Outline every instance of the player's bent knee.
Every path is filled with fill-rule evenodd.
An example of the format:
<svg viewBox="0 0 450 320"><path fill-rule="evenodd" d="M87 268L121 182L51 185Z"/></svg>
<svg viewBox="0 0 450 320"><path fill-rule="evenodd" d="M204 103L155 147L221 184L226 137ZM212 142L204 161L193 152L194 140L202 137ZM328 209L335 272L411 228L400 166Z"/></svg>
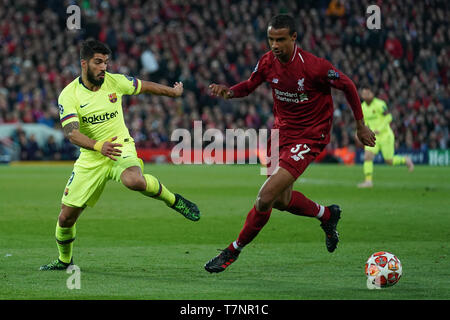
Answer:
<svg viewBox="0 0 450 320"><path fill-rule="evenodd" d="M64 216L60 214L60 215L58 218L58 223L60 227L67 228L71 227L75 224L76 220L76 219L70 217Z"/></svg>
<svg viewBox="0 0 450 320"><path fill-rule="evenodd" d="M288 189L288 192L285 192L278 197L274 202L273 207L281 211L283 211L287 209L291 200L292 189Z"/></svg>
<svg viewBox="0 0 450 320"><path fill-rule="evenodd" d="M132 190L137 191L145 191L146 189L146 182L144 176L143 176L140 168L138 167L129 167L123 171L120 177L121 180L123 185Z"/></svg>
<svg viewBox="0 0 450 320"><path fill-rule="evenodd" d="M122 183L128 188L135 191L145 191L146 189L146 182L143 176L133 176L135 175L131 176L122 177Z"/></svg>
<svg viewBox="0 0 450 320"><path fill-rule="evenodd" d="M79 216L84 209L84 208L71 207L63 205L62 206L61 211L58 217L58 223L60 227L67 228L72 227L76 222Z"/></svg>
<svg viewBox="0 0 450 320"><path fill-rule="evenodd" d="M275 198L272 196L268 194L259 194L256 200L255 206L258 211L266 211L270 210L273 206L275 201Z"/></svg>
<svg viewBox="0 0 450 320"><path fill-rule="evenodd" d="M282 211L286 210L288 208L289 202L277 200L277 201L274 202L273 207L274 208L279 210Z"/></svg>

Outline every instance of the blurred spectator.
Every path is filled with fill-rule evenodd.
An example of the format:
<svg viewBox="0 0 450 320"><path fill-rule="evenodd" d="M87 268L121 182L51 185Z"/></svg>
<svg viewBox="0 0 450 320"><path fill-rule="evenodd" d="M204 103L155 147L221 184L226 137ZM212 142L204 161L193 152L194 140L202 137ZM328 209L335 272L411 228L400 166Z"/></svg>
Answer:
<svg viewBox="0 0 450 320"><path fill-rule="evenodd" d="M25 133L19 133L18 139L18 143L20 152L20 156L19 159L22 160L29 160L28 145L28 141L26 137Z"/></svg>
<svg viewBox="0 0 450 320"><path fill-rule="evenodd" d="M141 57L141 61L143 66L143 70L152 73L156 72L159 68L159 66L155 56L150 49L146 49L142 54Z"/></svg>
<svg viewBox="0 0 450 320"><path fill-rule="evenodd" d="M11 139L6 137L7 138L4 138L0 139L0 163L4 162L8 162L11 161L14 152L13 147L13 143Z"/></svg>
<svg viewBox="0 0 450 320"><path fill-rule="evenodd" d="M44 156L46 160L61 160L61 154L58 147L53 135L48 137L44 150Z"/></svg>
<svg viewBox="0 0 450 320"><path fill-rule="evenodd" d="M328 5L326 12L326 15L330 16L339 17L343 17L345 14L345 8L344 4L342 0L331 0L329 4Z"/></svg>
<svg viewBox="0 0 450 320"><path fill-rule="evenodd" d="M390 31L388 34L388 37L386 41L384 46L386 51L394 58L399 59L403 57L403 47L401 43L398 38L395 37L394 32Z"/></svg>
<svg viewBox="0 0 450 320"><path fill-rule="evenodd" d="M53 128L55 124L55 120L54 117L52 117L48 111L44 111L37 120L37 123L43 124L49 127Z"/></svg>
<svg viewBox="0 0 450 320"><path fill-rule="evenodd" d="M79 149L66 138L64 138L62 143L61 150L61 160L76 160L78 156L79 152Z"/></svg>
<svg viewBox="0 0 450 320"><path fill-rule="evenodd" d="M27 160L42 160L42 152L36 140L35 134L31 134L28 139L26 146Z"/></svg>

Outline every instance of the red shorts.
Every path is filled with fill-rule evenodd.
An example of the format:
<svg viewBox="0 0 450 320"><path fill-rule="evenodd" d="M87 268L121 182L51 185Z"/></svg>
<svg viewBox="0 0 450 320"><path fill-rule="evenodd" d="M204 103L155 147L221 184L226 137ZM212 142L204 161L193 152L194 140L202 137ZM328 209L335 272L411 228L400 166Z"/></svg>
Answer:
<svg viewBox="0 0 450 320"><path fill-rule="evenodd" d="M304 172L310 163L314 161L317 156L321 153L327 144L315 142L309 139L302 139L294 140L291 138L284 138L280 135L279 142L278 156L271 151L272 144L270 139L268 143L268 150L267 152L269 159L267 175L269 176L273 173L277 166L277 165L287 170L296 180Z"/></svg>

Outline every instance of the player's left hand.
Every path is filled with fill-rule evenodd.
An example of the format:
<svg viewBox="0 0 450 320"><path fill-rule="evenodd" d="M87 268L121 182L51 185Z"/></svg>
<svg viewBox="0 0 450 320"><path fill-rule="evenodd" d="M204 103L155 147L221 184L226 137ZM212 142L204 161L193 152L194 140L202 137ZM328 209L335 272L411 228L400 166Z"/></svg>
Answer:
<svg viewBox="0 0 450 320"><path fill-rule="evenodd" d="M173 97L180 97L182 94L184 89L183 88L183 83L181 82L175 82L174 87L173 87L175 91L175 96Z"/></svg>
<svg viewBox="0 0 450 320"><path fill-rule="evenodd" d="M374 147L375 145L375 139L376 141L375 133L369 128L365 125L363 124L357 126L357 136L358 138L361 142L362 143L367 146Z"/></svg>
<svg viewBox="0 0 450 320"><path fill-rule="evenodd" d="M120 157L122 152L118 147L122 147L122 144L117 143L113 143L117 138L117 136L116 136L104 142L102 146L101 153L102 154L107 157L114 161L118 161L117 160L114 156L116 156Z"/></svg>

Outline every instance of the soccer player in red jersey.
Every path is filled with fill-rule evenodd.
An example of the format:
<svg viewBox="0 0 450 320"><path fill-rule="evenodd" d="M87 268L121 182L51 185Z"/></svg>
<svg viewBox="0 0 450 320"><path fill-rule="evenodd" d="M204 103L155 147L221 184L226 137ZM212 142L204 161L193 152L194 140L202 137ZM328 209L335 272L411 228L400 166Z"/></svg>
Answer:
<svg viewBox="0 0 450 320"><path fill-rule="evenodd" d="M293 184L309 165L329 142L333 114L332 87L343 91L352 110L356 123L356 132L358 139L366 146L375 146L375 134L365 125L360 101L356 87L351 80L328 61L301 49L296 43L297 33L294 19L288 15L277 15L270 20L267 31L268 41L271 50L262 56L249 79L230 87L219 84L210 84L211 94L227 99L243 97L248 95L264 82L270 83L274 103L273 110L275 118L274 129L279 129L279 155L278 164L260 189L253 207L248 214L243 227L237 239L233 242L218 255L206 263L204 267L209 272L222 272L237 259L242 249L254 239L267 222L273 208L297 215L318 218L326 235L326 247L330 253L336 249L339 237L336 227L342 211L338 205L323 206L309 199L301 193L293 190Z"/></svg>

